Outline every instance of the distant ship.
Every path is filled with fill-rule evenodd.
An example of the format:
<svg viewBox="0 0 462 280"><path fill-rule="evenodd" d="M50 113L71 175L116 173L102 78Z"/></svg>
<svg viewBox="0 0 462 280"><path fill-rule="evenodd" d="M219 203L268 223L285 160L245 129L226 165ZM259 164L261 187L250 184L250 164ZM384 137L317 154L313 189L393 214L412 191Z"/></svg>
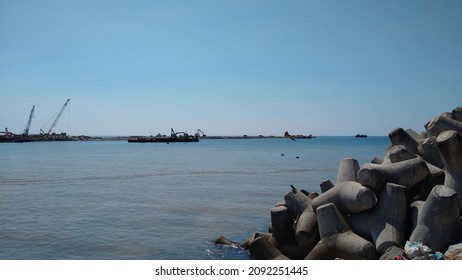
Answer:
<svg viewBox="0 0 462 280"><path fill-rule="evenodd" d="M133 143L162 143L183 142L198 142L200 137L205 135L199 128L198 131L195 135L190 135L185 132L175 132L172 127L171 129L171 134L169 137L160 135L156 136L151 136L147 137L145 136L130 138L129 137L128 142Z"/></svg>
<svg viewBox="0 0 462 280"><path fill-rule="evenodd" d="M358 138L366 138L369 137L365 134L356 134L355 137Z"/></svg>

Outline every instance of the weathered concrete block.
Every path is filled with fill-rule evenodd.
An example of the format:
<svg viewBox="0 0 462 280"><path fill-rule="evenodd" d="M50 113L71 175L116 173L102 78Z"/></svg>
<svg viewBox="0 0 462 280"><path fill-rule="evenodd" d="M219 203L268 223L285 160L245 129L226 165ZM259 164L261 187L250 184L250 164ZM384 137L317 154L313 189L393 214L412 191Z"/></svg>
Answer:
<svg viewBox="0 0 462 280"><path fill-rule="evenodd" d="M452 114L452 118L457 121L462 122L462 107L460 106L459 106L454 109L453 108Z"/></svg>
<svg viewBox="0 0 462 280"><path fill-rule="evenodd" d="M452 189L442 185L439 185L434 187L431 193L418 213L417 224L410 237L410 241L417 242L421 242L429 247L434 251L445 251L450 245L461 240L462 234L462 224L459 213L459 199L457 193Z"/></svg>
<svg viewBox="0 0 462 280"><path fill-rule="evenodd" d="M380 257L379 260L396 260L394 259L399 258L401 259L405 255L405 251L401 248L403 247L390 246Z"/></svg>
<svg viewBox="0 0 462 280"><path fill-rule="evenodd" d="M425 138L420 144L418 148L418 154L422 156L427 162L439 168L443 168L444 166L440 153L439 154L436 141L436 137L432 136L432 137Z"/></svg>
<svg viewBox="0 0 462 280"><path fill-rule="evenodd" d="M312 200L307 197L302 191L292 186L290 187L292 187L290 191L284 196L284 201L294 217L296 217L300 215L305 209L310 207L312 204Z"/></svg>
<svg viewBox="0 0 462 280"><path fill-rule="evenodd" d="M420 182L413 187L408 189L408 197L412 198L412 200L425 200L433 187L438 184L444 184L444 179L445 173L443 169L437 167L425 161L430 174ZM397 145L392 147L389 152L389 157L392 163L402 162L403 161L416 158L421 157L409 151L405 146L401 145Z"/></svg>
<svg viewBox="0 0 462 280"><path fill-rule="evenodd" d="M390 150L389 155L391 162L392 163L396 163L415 158L420 157L420 156L413 153L408 150L405 146L401 145L396 145L398 146L393 146ZM444 174L444 170L432 164L425 161L426 164L429 171L432 176L438 176ZM435 148L437 151L436 147Z"/></svg>
<svg viewBox="0 0 462 280"><path fill-rule="evenodd" d="M424 140L424 137L420 134L419 134L413 130L411 129L407 129L405 130L407 134L411 137L418 143L419 143Z"/></svg>
<svg viewBox="0 0 462 280"><path fill-rule="evenodd" d="M344 182L336 183L335 187L322 194L318 198L313 199L312 204L314 210L323 205L330 203L334 203L341 213L348 214L353 213L357 213L362 212L371 208L377 203L377 198L373 191L357 182L351 181L342 181Z"/></svg>
<svg viewBox="0 0 462 280"><path fill-rule="evenodd" d="M383 164L383 159L377 158L379 157L374 157L371 161L371 163L376 164Z"/></svg>
<svg viewBox="0 0 462 280"><path fill-rule="evenodd" d="M378 200L377 206L370 210L362 213L350 215L347 219L348 224L353 231L365 239L370 240L374 243L379 254L381 255L391 246L403 247L407 239L408 234L407 203L406 188L397 184L387 183Z"/></svg>
<svg viewBox="0 0 462 280"><path fill-rule="evenodd" d="M451 130L442 132L437 139L438 148L443 160L446 171L445 181L444 185L449 187L458 193L459 197L459 204L461 214L462 212L462 136L455 131Z"/></svg>
<svg viewBox="0 0 462 280"><path fill-rule="evenodd" d="M451 113L448 117L448 114L443 114L441 115L436 117L429 122L426 126L427 131L433 136L438 137L438 135L444 131L451 130L455 130L458 134L462 135L462 122L459 121L452 118L452 114Z"/></svg>
<svg viewBox="0 0 462 280"><path fill-rule="evenodd" d="M435 174L431 174L429 175L423 180L417 184L411 189L408 190L408 197L410 202L421 200L421 201L425 201L435 185L443 185L444 183L445 177L445 173L443 170L443 172Z"/></svg>
<svg viewBox="0 0 462 280"><path fill-rule="evenodd" d="M426 139L417 140L413 137L409 135L407 131L405 131L401 128L398 128L389 133L389 137L394 146L402 145L406 147L407 150L414 154L422 157L428 162L438 167L442 168L442 162L440 157L435 148L435 137L431 137Z"/></svg>
<svg viewBox="0 0 462 280"><path fill-rule="evenodd" d="M251 254L255 259L260 260L289 260L289 258L284 255L271 243L270 243L268 239L263 236L257 236L249 245L249 246Z"/></svg>
<svg viewBox="0 0 462 280"><path fill-rule="evenodd" d="M357 181L357 174L360 168L359 169L359 164L357 160L352 158L346 158L342 160L341 159L339 166L336 183L338 183L346 181Z"/></svg>
<svg viewBox="0 0 462 280"><path fill-rule="evenodd" d="M273 247L277 245L275 238L273 238L271 233L263 232L256 232L251 235L251 236L240 243L240 247L246 249L250 249L250 245L255 239L259 237L263 237L272 243Z"/></svg>
<svg viewBox="0 0 462 280"><path fill-rule="evenodd" d="M349 260L360 259L376 259L376 253L374 245L363 238L357 235L351 230L339 211L333 203L329 203L320 207L316 210L320 232L321 239L305 259L309 260L324 259L331 259L340 258Z"/></svg>
<svg viewBox="0 0 462 280"><path fill-rule="evenodd" d="M315 192L311 192L308 194L308 198L312 200L313 199L319 196L319 193Z"/></svg>
<svg viewBox="0 0 462 280"><path fill-rule="evenodd" d="M321 192L322 193L323 193L334 187L334 184L329 180L327 180L325 181L320 184Z"/></svg>
<svg viewBox="0 0 462 280"><path fill-rule="evenodd" d="M291 188L293 189L287 193L284 198L288 207L296 221L294 226L295 230L295 238L300 246L304 247L309 248L313 247L319 239L319 235L318 228L317 218L312 206L312 200L305 195L299 190L295 188Z"/></svg>
<svg viewBox="0 0 462 280"><path fill-rule="evenodd" d="M394 146L398 145L402 145L404 146L410 151L415 154L419 153L418 152L418 142L412 137L402 128L396 128L389 133L389 137L391 141Z"/></svg>
<svg viewBox="0 0 462 280"><path fill-rule="evenodd" d="M294 240L295 234L293 228L293 219L291 216L290 212L287 207L283 206L274 207L271 211L271 220L272 230L271 230L273 237L277 240L278 244L288 243L290 240Z"/></svg>
<svg viewBox="0 0 462 280"><path fill-rule="evenodd" d="M410 205L409 209L410 227L410 232L412 233L415 229L416 228L419 215L425 203L425 201L419 200L415 201L413 201Z"/></svg>
<svg viewBox="0 0 462 280"><path fill-rule="evenodd" d="M386 183L389 182L405 186L406 187L411 188L424 179L428 175L430 174L425 161L422 158L419 157L411 159L396 163L379 165L370 163L362 166L358 173L358 182L365 186L369 187L371 189L376 193L380 193L384 188Z"/></svg>

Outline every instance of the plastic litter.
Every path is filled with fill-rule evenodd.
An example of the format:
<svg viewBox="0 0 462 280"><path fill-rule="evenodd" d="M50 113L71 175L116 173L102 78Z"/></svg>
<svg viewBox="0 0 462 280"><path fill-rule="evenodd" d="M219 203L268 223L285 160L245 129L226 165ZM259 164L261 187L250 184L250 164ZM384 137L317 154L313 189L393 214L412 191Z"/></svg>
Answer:
<svg viewBox="0 0 462 280"><path fill-rule="evenodd" d="M425 245L421 242L417 242L407 241L405 246L404 249L405 253L405 257L412 260L440 260L444 259L443 255L442 253L438 251L434 253L432 253L432 249Z"/></svg>

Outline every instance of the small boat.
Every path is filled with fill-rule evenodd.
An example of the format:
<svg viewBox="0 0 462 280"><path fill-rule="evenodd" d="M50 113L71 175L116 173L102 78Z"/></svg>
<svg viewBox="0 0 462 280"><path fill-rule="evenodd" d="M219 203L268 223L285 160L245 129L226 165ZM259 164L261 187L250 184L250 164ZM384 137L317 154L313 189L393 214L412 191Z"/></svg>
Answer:
<svg viewBox="0 0 462 280"><path fill-rule="evenodd" d="M367 138L367 135L365 134L356 134L355 137L358 138Z"/></svg>
<svg viewBox="0 0 462 280"><path fill-rule="evenodd" d="M184 142L198 142L200 137L200 136L199 132L194 135L189 135L188 133L184 132L174 132L173 127L171 130L171 134L169 137L160 135L156 136L148 136L150 137L143 136L130 138L129 137L128 142L133 143L163 143ZM205 136L203 133L202 134Z"/></svg>

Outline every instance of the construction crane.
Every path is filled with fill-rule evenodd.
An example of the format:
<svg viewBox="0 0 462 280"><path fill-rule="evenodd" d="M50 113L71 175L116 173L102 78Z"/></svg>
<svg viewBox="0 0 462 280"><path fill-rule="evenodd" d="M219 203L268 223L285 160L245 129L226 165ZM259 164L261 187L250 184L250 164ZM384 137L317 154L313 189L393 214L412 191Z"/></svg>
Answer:
<svg viewBox="0 0 462 280"><path fill-rule="evenodd" d="M206 137L205 133L201 130L199 129L197 129L196 136L199 137ZM202 136L199 135L203 134L202 135Z"/></svg>
<svg viewBox="0 0 462 280"><path fill-rule="evenodd" d="M71 99L68 99L63 106L57 116L50 128L46 134L49 135L55 127L63 112L70 100ZM41 130L42 133L45 133L43 132L45 131Z"/></svg>
<svg viewBox="0 0 462 280"><path fill-rule="evenodd" d="M31 124L35 109L35 105L34 104L31 110L27 125L26 126L23 133L24 136L28 136Z"/></svg>

